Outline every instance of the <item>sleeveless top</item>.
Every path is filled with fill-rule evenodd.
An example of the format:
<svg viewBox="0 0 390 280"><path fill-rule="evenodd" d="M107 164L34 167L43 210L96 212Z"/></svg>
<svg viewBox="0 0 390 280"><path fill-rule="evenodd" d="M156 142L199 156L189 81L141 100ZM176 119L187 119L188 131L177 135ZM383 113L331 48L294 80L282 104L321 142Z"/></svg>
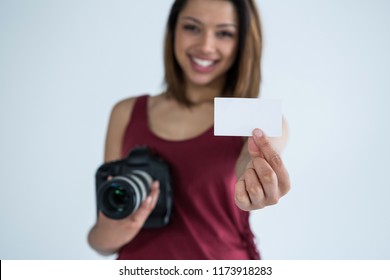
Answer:
<svg viewBox="0 0 390 280"><path fill-rule="evenodd" d="M126 157L133 147L143 145L148 146L169 163L171 169L173 196L173 208L170 222L167 226L157 229L141 229L134 239L120 249L118 253L118 259L171 259L179 259L183 260L196 259L200 260L211 259L260 259L249 224L249 212L242 211L234 203L235 169L235 164L243 146L243 137L214 137L213 126L202 134L188 140L176 141L171 141L160 138L149 129L147 109L148 96L145 95L137 98L123 139L122 156Z"/></svg>

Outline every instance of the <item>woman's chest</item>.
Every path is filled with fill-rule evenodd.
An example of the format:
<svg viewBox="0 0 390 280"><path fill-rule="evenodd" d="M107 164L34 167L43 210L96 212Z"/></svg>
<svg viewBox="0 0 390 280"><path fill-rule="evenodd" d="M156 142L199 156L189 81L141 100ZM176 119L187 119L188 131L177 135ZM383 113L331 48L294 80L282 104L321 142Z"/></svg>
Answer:
<svg viewBox="0 0 390 280"><path fill-rule="evenodd" d="M203 134L213 126L214 121L213 108L184 109L170 108L159 108L155 110L149 110L148 115L148 124L151 131L158 136L167 140L178 141L191 139Z"/></svg>

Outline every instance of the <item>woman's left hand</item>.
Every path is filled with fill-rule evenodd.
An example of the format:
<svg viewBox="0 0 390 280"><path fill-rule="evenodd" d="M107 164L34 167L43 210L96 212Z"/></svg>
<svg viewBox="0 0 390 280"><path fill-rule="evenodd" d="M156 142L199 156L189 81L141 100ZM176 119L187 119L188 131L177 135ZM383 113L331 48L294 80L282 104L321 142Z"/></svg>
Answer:
<svg viewBox="0 0 390 280"><path fill-rule="evenodd" d="M247 165L242 176L237 181L235 188L235 197L236 205L241 209L246 211L264 208L266 206L276 204L282 196L288 192L290 188L290 182L289 175L279 154L272 145L268 137L259 129L254 129L253 136L248 138L248 151L250 156L250 160Z"/></svg>

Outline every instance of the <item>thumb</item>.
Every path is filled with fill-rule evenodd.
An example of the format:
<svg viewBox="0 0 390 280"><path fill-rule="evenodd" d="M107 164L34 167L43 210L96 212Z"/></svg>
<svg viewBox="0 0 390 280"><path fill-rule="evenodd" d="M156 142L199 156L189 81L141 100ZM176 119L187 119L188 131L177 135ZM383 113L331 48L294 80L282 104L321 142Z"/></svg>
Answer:
<svg viewBox="0 0 390 280"><path fill-rule="evenodd" d="M264 156L262 152L258 147L255 142L252 136L248 138L248 149L249 155L250 155L252 159L258 157L264 158Z"/></svg>
<svg viewBox="0 0 390 280"><path fill-rule="evenodd" d="M141 222L143 224L146 220L155 207L158 199L159 193L159 188L160 186L158 181L154 181L151 186L151 191L147 198L145 199L141 205L130 217L130 219Z"/></svg>

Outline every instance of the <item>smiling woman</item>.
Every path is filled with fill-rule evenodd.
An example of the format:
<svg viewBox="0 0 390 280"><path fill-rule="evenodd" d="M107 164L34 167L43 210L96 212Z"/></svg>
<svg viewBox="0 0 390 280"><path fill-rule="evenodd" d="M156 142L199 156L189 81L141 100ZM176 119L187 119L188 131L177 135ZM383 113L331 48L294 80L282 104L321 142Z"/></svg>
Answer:
<svg viewBox="0 0 390 280"><path fill-rule="evenodd" d="M167 96L173 96L181 103L189 106L192 102L184 90L185 78L181 63L194 64L190 69L199 65L198 71L208 71L207 67L218 61L218 57L211 57L211 54L223 56L223 65L217 67L225 70L222 76L219 70L220 78L217 82L223 84L222 96L257 97L259 93L259 87L261 76L260 68L262 48L262 36L259 17L254 1L205 1L188 1L175 1L169 16L165 44L165 78L167 85ZM196 56L188 51L181 55L178 48L186 46L191 43L194 50L196 44ZM184 40L175 40L175 36L181 36ZM183 12L179 13L184 8Z"/></svg>
<svg viewBox="0 0 390 280"><path fill-rule="evenodd" d="M279 198L287 193L290 185L288 173L273 144L278 143L278 150L282 149L286 140L286 126L282 137L272 141L258 129L254 130L254 135L248 139L237 137L214 137L213 132L213 99L220 96L255 97L259 96L261 44L260 22L254 2L250 0L176 0L173 5L169 16L165 41L165 72L166 90L159 95L150 97L146 95L121 101L115 105L112 111L106 140L105 161L111 161L123 158L136 146L147 146L168 162L171 168L173 191L173 207L171 220L167 226L156 229L144 228L145 222L151 214L165 189L160 189L163 185L156 181L152 183L148 196L134 213L120 220L112 220L100 212L96 223L89 233L89 243L97 251L103 254L118 253L118 259L260 259L249 223L249 210L259 209L277 202Z"/></svg>
<svg viewBox="0 0 390 280"><path fill-rule="evenodd" d="M206 85L219 88L224 84L225 77L225 73L232 65L236 58L238 38L237 18L234 6L230 3L226 1L221 3L217 1L212 1L209 3L198 3L195 1L190 1L183 10L180 15L176 26L175 56L181 69L184 73L185 81L187 87L194 87ZM204 12L207 8L207 13Z"/></svg>

